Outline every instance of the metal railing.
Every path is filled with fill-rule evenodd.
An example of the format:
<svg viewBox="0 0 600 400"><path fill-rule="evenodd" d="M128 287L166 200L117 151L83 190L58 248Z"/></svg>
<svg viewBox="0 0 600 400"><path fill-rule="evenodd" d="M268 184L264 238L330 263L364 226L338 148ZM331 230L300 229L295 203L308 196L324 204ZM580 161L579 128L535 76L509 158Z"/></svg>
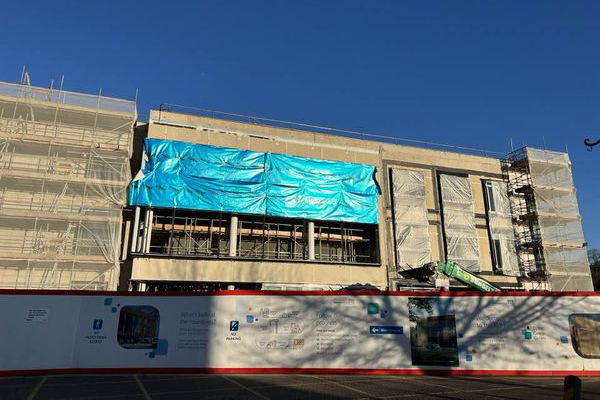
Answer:
<svg viewBox="0 0 600 400"><path fill-rule="evenodd" d="M367 133L363 132L288 121L219 111L185 106L171 103L161 103L159 110L159 120L156 122L169 122L167 119L163 120L164 116L163 111L191 115L222 119L230 121L288 129L299 130L312 133L320 133L347 137L351 138L424 148L438 149L444 151L450 151L486 157L501 158L506 157L506 153L461 146L404 138L393 135L387 135Z"/></svg>
<svg viewBox="0 0 600 400"><path fill-rule="evenodd" d="M114 98L97 95L92 95L61 90L51 89L4 82L0 82L0 95L26 99L30 99L57 104L63 104L116 112L131 113L136 114L136 105L135 101Z"/></svg>

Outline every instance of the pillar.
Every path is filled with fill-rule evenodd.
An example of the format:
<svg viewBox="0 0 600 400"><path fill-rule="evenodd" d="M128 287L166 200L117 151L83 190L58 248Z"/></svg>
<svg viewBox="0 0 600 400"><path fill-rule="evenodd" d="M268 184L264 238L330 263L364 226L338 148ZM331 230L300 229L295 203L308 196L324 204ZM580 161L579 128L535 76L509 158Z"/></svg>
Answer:
<svg viewBox="0 0 600 400"><path fill-rule="evenodd" d="M307 229L308 251L308 259L311 260L315 260L315 227L314 222L310 221L308 223Z"/></svg>
<svg viewBox="0 0 600 400"><path fill-rule="evenodd" d="M234 258L237 254L237 249L238 227L238 216L232 215L230 220L229 239L229 256Z"/></svg>

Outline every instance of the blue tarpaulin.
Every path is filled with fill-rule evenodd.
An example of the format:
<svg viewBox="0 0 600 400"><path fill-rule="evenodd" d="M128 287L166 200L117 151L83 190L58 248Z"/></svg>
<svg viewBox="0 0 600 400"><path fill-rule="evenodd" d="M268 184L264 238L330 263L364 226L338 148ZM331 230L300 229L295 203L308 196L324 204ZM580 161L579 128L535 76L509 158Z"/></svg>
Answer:
<svg viewBox="0 0 600 400"><path fill-rule="evenodd" d="M267 214L274 216L291 216L309 219L377 223L378 210L377 205L378 190L374 178L374 167L358 164L314 159L278 154L268 153L266 158L267 182Z"/></svg>
<svg viewBox="0 0 600 400"><path fill-rule="evenodd" d="M130 205L252 214L297 218L368 223L377 223L378 215L377 201L379 192L374 177L375 167L351 163L312 159L279 154L266 153L150 138L145 140L145 146L147 161L143 169L130 185Z"/></svg>

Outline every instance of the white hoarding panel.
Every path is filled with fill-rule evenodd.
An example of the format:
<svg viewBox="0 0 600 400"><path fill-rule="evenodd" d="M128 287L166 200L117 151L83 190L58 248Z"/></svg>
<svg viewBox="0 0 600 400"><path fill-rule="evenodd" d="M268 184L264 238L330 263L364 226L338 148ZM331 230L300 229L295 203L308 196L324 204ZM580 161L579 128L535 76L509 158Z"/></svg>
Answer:
<svg viewBox="0 0 600 400"><path fill-rule="evenodd" d="M0 292L0 307L3 317L0 333L0 373L30 373L38 370L130 368L150 372L176 368L225 370L232 372L255 372L303 368L308 371L373 370L388 373L418 373L424 370L452 370L459 373L562 373L600 370L600 297L583 295L541 296L517 294L488 296L474 293L456 295L409 292L382 293L323 292L319 293L227 292L212 294L151 295L124 293L62 294L20 294ZM36 324L26 319L30 310L46 310L46 319Z"/></svg>

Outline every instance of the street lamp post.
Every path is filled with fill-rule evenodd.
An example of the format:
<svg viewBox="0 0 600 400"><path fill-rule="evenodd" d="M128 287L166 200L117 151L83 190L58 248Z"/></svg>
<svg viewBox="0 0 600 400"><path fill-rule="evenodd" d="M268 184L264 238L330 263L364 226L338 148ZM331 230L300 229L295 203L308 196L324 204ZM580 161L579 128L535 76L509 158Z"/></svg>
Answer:
<svg viewBox="0 0 600 400"><path fill-rule="evenodd" d="M591 151L593 147L599 144L600 144L600 139L594 142L591 142L590 139L586 138L584 141L584 143L587 147L588 145L588 151Z"/></svg>

